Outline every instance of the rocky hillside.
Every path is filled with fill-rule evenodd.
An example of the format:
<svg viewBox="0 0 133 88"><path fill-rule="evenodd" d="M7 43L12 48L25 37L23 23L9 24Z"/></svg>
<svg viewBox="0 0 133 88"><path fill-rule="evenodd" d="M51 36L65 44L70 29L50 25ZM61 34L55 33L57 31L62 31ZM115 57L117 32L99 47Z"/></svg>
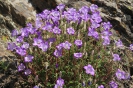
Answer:
<svg viewBox="0 0 133 88"><path fill-rule="evenodd" d="M5 88L15 88L11 86L14 85L16 85L17 86L19 82L18 81L16 66L17 64L17 60L15 56L10 52L6 49L7 43L12 40L10 32L14 29L20 29L20 28L25 26L27 22L34 22L35 17L36 13L38 13L44 10L45 9L50 9L55 8L57 4L64 3L68 8L70 7L79 8L82 6L86 5L88 6L92 4L97 4L101 13L101 15L104 21L109 21L112 23L113 27L114 31L113 29L114 36L119 37L123 40L126 45L129 45L129 43L132 43L133 39L133 0L23 0L0 0L0 62L3 62L8 65L8 69L4 70L0 70L0 88L5 86ZM132 57L130 63L132 64L133 62ZM133 70L132 67L130 67L130 70ZM131 73L131 75L133 75L132 71L130 71ZM131 86L130 84L130 88L132 88Z"/></svg>

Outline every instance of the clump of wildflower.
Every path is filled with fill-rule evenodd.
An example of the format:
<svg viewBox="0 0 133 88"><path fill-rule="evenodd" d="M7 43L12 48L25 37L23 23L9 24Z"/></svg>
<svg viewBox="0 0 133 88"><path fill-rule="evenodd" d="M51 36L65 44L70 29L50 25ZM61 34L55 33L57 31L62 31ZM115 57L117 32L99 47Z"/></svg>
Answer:
<svg viewBox="0 0 133 88"><path fill-rule="evenodd" d="M35 25L28 23L26 27L21 29L20 32L16 30L13 30L12 35L16 39L15 43L13 42L8 44L8 50L15 51L19 55L20 55L23 61L18 67L18 71L22 72L26 75L33 75L30 77L37 75L43 79L38 80L38 81L42 80L45 83L50 83L50 86L46 84L49 88L52 84L53 86L53 81L55 81L57 76L59 75L61 76L58 71L62 70L62 76L63 78L65 74L65 76L67 84L65 85L70 85L69 81L69 76L72 80L73 75L71 74L79 73L81 68L84 68L86 74L79 78L82 82L82 86L94 86L93 82L94 82L95 78L97 78L96 82L99 82L95 84L98 84L103 82L97 77L105 77L99 75L103 74L101 75L106 75L106 77L112 75L112 72L110 75L106 74L108 70L101 72L104 67L108 69L108 66L105 64L111 61L110 60L116 61L120 61L121 59L119 55L117 54L112 54L111 58L109 55L110 54L106 54L106 50L111 47L106 46L109 45L112 37L109 37L113 34L110 30L112 26L109 22L101 22L103 21L98 10L98 6L93 4L90 7L84 6L81 9L77 10L73 8L69 8L65 10L65 5L63 4L58 5L55 10L45 10L41 13L36 15ZM124 79L129 79L130 77L129 73L127 73L119 69L118 69L115 74L115 75L119 80ZM63 88L64 83L64 79L58 78L54 87L55 88ZM118 48L123 48L124 45L122 43L120 39L114 42ZM113 81L109 82L110 88L118 88L118 85ZM100 88L104 88L105 85L96 85L96 87ZM133 44L131 44L129 49L133 50ZM81 61L73 59L74 58L78 59L82 57ZM85 78L88 74L93 76L88 76L89 78ZM76 76L74 81L78 81L80 80L76 78ZM89 64L85 66L87 62L91 63L91 65ZM36 88L40 88L37 85L33 87ZM46 80L46 82L44 78L43 80L44 76L46 76ZM66 71L64 71L64 65L66 69ZM99 50L100 50L103 49L102 52L98 51ZM55 71L54 69L50 67L55 67ZM68 57L69 56L72 58L68 59ZM92 67L95 66L96 70ZM90 77L91 80L87 81ZM102 44L98 44L102 41ZM113 67L113 61L111 64ZM69 74L68 78L66 74ZM94 52L91 53L92 49ZM80 48L83 46L85 48ZM84 54L86 58L83 57ZM76 70L74 66L76 65ZM70 38L71 39L66 39L66 38ZM89 56L90 54L90 58L89 60ZM100 59L98 58L96 57L100 57ZM56 74L54 73L52 72L56 72ZM73 87L75 88L75 86L71 86ZM86 34L84 33L89 32ZM73 83L76 85L78 84ZM62 33L65 32L65 34ZM74 47L73 45L74 42ZM97 54L99 55L94 55ZM101 58L103 57L104 59ZM61 59L56 59L59 58ZM38 82L41 83L43 82Z"/></svg>

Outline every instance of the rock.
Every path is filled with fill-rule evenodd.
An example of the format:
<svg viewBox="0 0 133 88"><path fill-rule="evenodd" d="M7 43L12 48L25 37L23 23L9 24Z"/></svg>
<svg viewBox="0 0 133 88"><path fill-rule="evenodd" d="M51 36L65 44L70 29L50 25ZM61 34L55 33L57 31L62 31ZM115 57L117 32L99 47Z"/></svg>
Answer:
<svg viewBox="0 0 133 88"><path fill-rule="evenodd" d="M51 9L55 8L57 4L56 4L55 0L29 0L29 1L38 12L41 12L45 9Z"/></svg>
<svg viewBox="0 0 133 88"><path fill-rule="evenodd" d="M12 18L13 21L22 26L24 26L28 18L29 19L35 19L35 16L36 14L34 9L30 3L28 3L28 0L24 0L26 1L24 2L17 0L15 0L11 1L13 0L9 1L5 0L6 1L0 1L0 13L4 16L10 16L8 17Z"/></svg>
<svg viewBox="0 0 133 88"><path fill-rule="evenodd" d="M55 0L57 4L62 4L60 3L65 4L66 4L70 1L68 0Z"/></svg>

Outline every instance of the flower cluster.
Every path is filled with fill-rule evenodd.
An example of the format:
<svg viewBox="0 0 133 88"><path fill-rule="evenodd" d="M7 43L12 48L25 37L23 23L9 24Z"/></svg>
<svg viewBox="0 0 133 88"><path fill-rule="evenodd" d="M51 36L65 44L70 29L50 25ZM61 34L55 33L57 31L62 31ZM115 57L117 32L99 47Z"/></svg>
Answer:
<svg viewBox="0 0 133 88"><path fill-rule="evenodd" d="M35 25L28 23L26 27L21 29L20 31L16 30L17 29L13 30L11 36L15 38L16 38L14 42L8 43L8 50L14 51L16 53L21 56L21 61L19 65L18 66L18 70L19 72L23 72L26 76L31 75L34 77L35 75L39 75L41 82L37 82L39 83L43 82L48 84L44 84L49 87L49 79L53 83L56 79L56 85L55 83L54 88L63 88L64 84L69 85L69 86L74 84L73 83L64 83L64 79L67 78L65 82L69 82L70 80L78 78L77 79L78 81L82 79L88 81L88 78L86 80L86 77L88 77L93 80L97 80L99 86L97 87L100 88L104 88L105 85L99 83L104 83L97 77L103 77L103 74L107 77L110 76L111 78L112 73L108 72L108 69L111 69L110 66L105 65L108 63L109 65L110 60L116 61L114 63L120 62L122 58L119 56L119 52L111 55L107 54L107 49L111 42L111 38L112 34L111 29L112 26L110 22L103 22L103 21L98 10L98 6L93 4L89 7L88 6L84 6L78 10L77 10L73 8L69 8L66 10L64 4L59 4L55 10L44 10L43 12L36 15ZM129 74L119 69L118 69L115 74L116 76L119 80L123 79L127 79L130 77ZM121 49L124 45L120 39L118 41L114 40L117 47ZM111 81L109 84L111 88L118 88L117 82ZM59 76L59 71L63 71L63 75L57 79L58 74ZM89 86L98 84L97 83L89 82ZM133 44L131 44L129 49L133 50ZM82 73L80 77L76 74L79 74L80 72ZM34 86L34 88L39 88L39 86ZM105 70L107 71L103 71L103 68L107 69ZM75 73L76 77L72 77ZM86 86L84 81L84 86ZM98 58L96 57L100 57L100 59ZM84 69L83 71L80 69ZM95 44L91 43L94 42ZM47 65L45 64L48 63ZM56 68L51 68L54 67ZM51 88L51 84L50 87Z"/></svg>

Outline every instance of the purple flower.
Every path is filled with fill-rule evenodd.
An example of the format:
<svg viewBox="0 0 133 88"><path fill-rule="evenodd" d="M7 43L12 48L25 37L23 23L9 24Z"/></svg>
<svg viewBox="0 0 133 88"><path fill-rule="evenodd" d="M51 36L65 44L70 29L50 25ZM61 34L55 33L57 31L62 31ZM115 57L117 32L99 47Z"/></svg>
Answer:
<svg viewBox="0 0 133 88"><path fill-rule="evenodd" d="M60 85L55 84L54 88L64 88L59 86Z"/></svg>
<svg viewBox="0 0 133 88"><path fill-rule="evenodd" d="M112 81L109 83L110 87L111 88L118 88L118 84L116 82Z"/></svg>
<svg viewBox="0 0 133 88"><path fill-rule="evenodd" d="M50 23L46 23L46 25L42 27L43 30L47 30L48 32L52 32L53 25Z"/></svg>
<svg viewBox="0 0 133 88"><path fill-rule="evenodd" d="M74 21L74 22L78 20L79 20L80 16L80 14L76 11L77 10L73 8L69 8L66 13L66 11L64 11L64 15L67 20L70 21Z"/></svg>
<svg viewBox="0 0 133 88"><path fill-rule="evenodd" d="M62 10L66 7L65 6L64 4L60 4L57 6L57 10L58 8L60 11L64 11Z"/></svg>
<svg viewBox="0 0 133 88"><path fill-rule="evenodd" d="M74 22L79 21L81 17L80 18L80 13L76 12L77 13L74 13L72 22L73 21Z"/></svg>
<svg viewBox="0 0 133 88"><path fill-rule="evenodd" d="M56 47L59 51L60 50L63 48L63 43L58 44Z"/></svg>
<svg viewBox="0 0 133 88"><path fill-rule="evenodd" d="M35 85L37 86L32 87L35 88L39 88L39 86Z"/></svg>
<svg viewBox="0 0 133 88"><path fill-rule="evenodd" d="M60 19L60 12L58 11L52 10L52 12L50 14L53 21L54 22L58 22Z"/></svg>
<svg viewBox="0 0 133 88"><path fill-rule="evenodd" d="M91 20L91 28L97 29L96 28L100 27L100 24L99 24L93 20Z"/></svg>
<svg viewBox="0 0 133 88"><path fill-rule="evenodd" d="M18 35L18 31L15 29L14 29L11 34L12 37L14 37Z"/></svg>
<svg viewBox="0 0 133 88"><path fill-rule="evenodd" d="M26 75L27 75L31 74L31 70L30 69L26 69L24 73Z"/></svg>
<svg viewBox="0 0 133 88"><path fill-rule="evenodd" d="M64 80L60 78L59 77L57 81L56 81L59 86L63 86L64 84Z"/></svg>
<svg viewBox="0 0 133 88"><path fill-rule="evenodd" d="M20 43L23 42L23 38L25 37L21 36L18 36L16 40L16 41Z"/></svg>
<svg viewBox="0 0 133 88"><path fill-rule="evenodd" d="M52 10L52 12L50 14L54 17L59 17L60 16L60 12L58 11Z"/></svg>
<svg viewBox="0 0 133 88"><path fill-rule="evenodd" d="M56 41L56 38L48 38L48 42L52 42L52 43Z"/></svg>
<svg viewBox="0 0 133 88"><path fill-rule="evenodd" d="M74 57L77 59L81 58L83 55L83 53L74 53Z"/></svg>
<svg viewBox="0 0 133 88"><path fill-rule="evenodd" d="M116 73L115 74L116 76L119 80L124 79L125 79L125 72L119 69L118 69Z"/></svg>
<svg viewBox="0 0 133 88"><path fill-rule="evenodd" d="M56 64L55 67L58 68L59 66L59 64Z"/></svg>
<svg viewBox="0 0 133 88"><path fill-rule="evenodd" d="M130 44L130 50L133 50L133 44Z"/></svg>
<svg viewBox="0 0 133 88"><path fill-rule="evenodd" d="M110 23L110 22L105 23L107 22L105 22L102 24L104 29L107 30L109 30L112 26Z"/></svg>
<svg viewBox="0 0 133 88"><path fill-rule="evenodd" d="M93 20L97 23L98 23L102 22L102 18L100 17L98 17Z"/></svg>
<svg viewBox="0 0 133 88"><path fill-rule="evenodd" d="M125 73L125 78L123 79L127 80L130 79L130 74L129 73Z"/></svg>
<svg viewBox="0 0 133 88"><path fill-rule="evenodd" d="M57 28L59 27L54 27L53 29L53 33L58 34L60 34L61 33L61 29Z"/></svg>
<svg viewBox="0 0 133 88"><path fill-rule="evenodd" d="M67 41L66 40L63 44L63 48L64 48L68 50L69 50L72 44Z"/></svg>
<svg viewBox="0 0 133 88"><path fill-rule="evenodd" d="M63 88L64 82L64 80L60 78L57 79L59 80L57 80L55 85L54 88Z"/></svg>
<svg viewBox="0 0 133 88"><path fill-rule="evenodd" d="M113 61L120 61L121 59L118 54L113 54Z"/></svg>
<svg viewBox="0 0 133 88"><path fill-rule="evenodd" d="M43 23L42 24L41 19L38 13L36 16L35 26L37 29L41 27Z"/></svg>
<svg viewBox="0 0 133 88"><path fill-rule="evenodd" d="M27 25L26 26L30 28L32 28L33 27L31 23L27 23Z"/></svg>
<svg viewBox="0 0 133 88"><path fill-rule="evenodd" d="M43 42L45 42L40 38L34 38L34 43L33 44L34 46L38 46Z"/></svg>
<svg viewBox="0 0 133 88"><path fill-rule="evenodd" d="M81 20L87 21L92 17L88 14L82 14L79 16L83 19Z"/></svg>
<svg viewBox="0 0 133 88"><path fill-rule="evenodd" d="M102 36L103 42L104 47L105 46L110 44L110 41L109 36Z"/></svg>
<svg viewBox="0 0 133 88"><path fill-rule="evenodd" d="M83 81L82 84L82 86L85 86L85 81Z"/></svg>
<svg viewBox="0 0 133 88"><path fill-rule="evenodd" d="M97 18L101 18L100 14L98 13L100 12L96 12L92 14L91 17L91 18L95 20Z"/></svg>
<svg viewBox="0 0 133 88"><path fill-rule="evenodd" d="M70 35L74 35L75 31L72 27L68 28L67 29L67 33Z"/></svg>
<svg viewBox="0 0 133 88"><path fill-rule="evenodd" d="M7 49L12 51L16 49L17 47L17 45L16 44L11 42L12 43L8 43L8 45Z"/></svg>
<svg viewBox="0 0 133 88"><path fill-rule="evenodd" d="M66 11L70 14L73 14L77 12L76 9L72 8L70 8Z"/></svg>
<svg viewBox="0 0 133 88"><path fill-rule="evenodd" d="M28 32L29 30L29 33L34 34L35 33L37 29L35 28L29 28Z"/></svg>
<svg viewBox="0 0 133 88"><path fill-rule="evenodd" d="M101 35L102 34L104 36L111 36L112 35L112 31L111 33L110 31L106 29L107 30L102 31Z"/></svg>
<svg viewBox="0 0 133 88"><path fill-rule="evenodd" d="M126 80L130 78L130 74L123 71L119 69L118 69L116 73L115 72L116 77L120 80L122 79Z"/></svg>
<svg viewBox="0 0 133 88"><path fill-rule="evenodd" d="M23 63L19 63L21 64L18 66L18 71L23 71L25 69L25 65Z"/></svg>
<svg viewBox="0 0 133 88"><path fill-rule="evenodd" d="M90 11L88 6L82 6L79 10L79 12L84 14L88 14L89 10Z"/></svg>
<svg viewBox="0 0 133 88"><path fill-rule="evenodd" d="M84 68L86 71L86 73L94 76L95 72L94 68L89 64L86 66L84 66Z"/></svg>
<svg viewBox="0 0 133 88"><path fill-rule="evenodd" d="M88 83L89 86L93 83L89 80Z"/></svg>
<svg viewBox="0 0 133 88"><path fill-rule="evenodd" d="M50 13L50 11L46 9L46 10L43 11L40 16L45 20L47 20L47 17Z"/></svg>
<svg viewBox="0 0 133 88"><path fill-rule="evenodd" d="M105 86L102 85L98 86L98 88L105 88L103 87Z"/></svg>
<svg viewBox="0 0 133 88"><path fill-rule="evenodd" d="M32 61L34 57L31 55L26 55L28 56L24 57L24 61L27 62L32 62Z"/></svg>
<svg viewBox="0 0 133 88"><path fill-rule="evenodd" d="M94 30L94 28L90 28L91 27L89 27L88 31L89 29L88 36L91 36L95 38L95 39L99 39L99 35L97 31Z"/></svg>
<svg viewBox="0 0 133 88"><path fill-rule="evenodd" d="M24 37L28 37L29 35L29 31L28 30L30 29L26 28L22 28L21 31L21 36Z"/></svg>
<svg viewBox="0 0 133 88"><path fill-rule="evenodd" d="M38 47L42 49L43 52L44 50L44 52L48 50L49 46L49 43L47 42L43 42L41 43L40 43Z"/></svg>
<svg viewBox="0 0 133 88"><path fill-rule="evenodd" d="M79 47L83 46L82 45L82 40L75 40L74 44Z"/></svg>
<svg viewBox="0 0 133 88"><path fill-rule="evenodd" d="M25 42L24 42L22 46L21 47L21 48L28 49L29 47L29 43Z"/></svg>
<svg viewBox="0 0 133 88"><path fill-rule="evenodd" d="M23 48L16 48L16 51L19 55L24 56L26 55L26 50Z"/></svg>
<svg viewBox="0 0 133 88"><path fill-rule="evenodd" d="M121 40L120 39L117 41L115 41L116 46L119 48L123 48L124 46Z"/></svg>
<svg viewBox="0 0 133 88"><path fill-rule="evenodd" d="M58 57L57 58L62 56L62 50L55 49L57 50L54 51L54 56Z"/></svg>
<svg viewBox="0 0 133 88"><path fill-rule="evenodd" d="M65 11L64 12L64 16L68 21L72 21L73 19L73 15L72 15L69 13Z"/></svg>
<svg viewBox="0 0 133 88"><path fill-rule="evenodd" d="M94 4L93 3L90 7L90 9L93 13L94 12L98 9L98 6Z"/></svg>

